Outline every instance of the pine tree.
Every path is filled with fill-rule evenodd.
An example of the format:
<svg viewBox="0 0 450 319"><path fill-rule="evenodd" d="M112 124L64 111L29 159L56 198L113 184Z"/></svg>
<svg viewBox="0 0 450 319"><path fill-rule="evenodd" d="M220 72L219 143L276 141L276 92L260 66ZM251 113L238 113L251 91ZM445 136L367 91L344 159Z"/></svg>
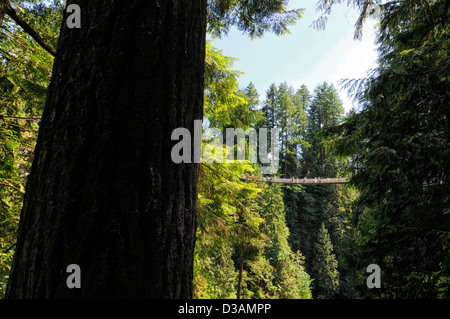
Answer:
<svg viewBox="0 0 450 319"><path fill-rule="evenodd" d="M313 97L307 111L308 117L307 141L312 146L308 149L305 149L303 154L305 162L304 166L309 168L304 174L312 174L313 177L321 177L325 176L332 177L335 172L334 162L336 161L326 156L325 149L321 143L322 141L317 137L317 133L323 129L337 126L342 118L344 112L342 104L337 91L333 86L325 82L315 88Z"/></svg>
<svg viewBox="0 0 450 319"><path fill-rule="evenodd" d="M277 127L276 122L277 124L277 102L276 98L277 94L277 89L275 84L273 83L266 92L266 97L262 108L263 118L261 122L260 127L266 127L267 129L271 129Z"/></svg>
<svg viewBox="0 0 450 319"><path fill-rule="evenodd" d="M296 109L294 105L294 92L292 87L289 87L285 82L280 84L276 95L277 107L276 125L280 130L280 145L281 163L280 172L283 177L288 177L288 173L290 175L295 174L296 167L295 162L296 157L295 148L292 141L295 137L295 133L298 128L295 124L296 119L295 115ZM294 167L294 172L288 171L288 163L294 161L293 169Z"/></svg>
<svg viewBox="0 0 450 319"><path fill-rule="evenodd" d="M215 48L209 40L206 44L205 71L205 81L204 116L212 127L233 127L232 122L236 122L235 115L243 108L245 109L247 102L243 94L238 87L238 80L242 72L231 69L237 58L225 56L222 50Z"/></svg>
<svg viewBox="0 0 450 319"><path fill-rule="evenodd" d="M317 241L314 248L314 260L312 264L315 276L313 283L314 287L313 294L315 298L324 299L332 298L339 292L339 280L338 265L335 254L333 252L333 246L328 232L323 223L322 223L317 237Z"/></svg>
<svg viewBox="0 0 450 319"><path fill-rule="evenodd" d="M275 287L276 295L272 296L277 298L304 299L311 298L310 283L310 278L303 266L304 262L303 257L299 251L295 252L291 249L288 241L289 237L289 230L287 226L285 217L286 213L284 208L282 186L275 184L266 187L259 201L260 209L260 214L264 219L262 226L262 231L270 240L265 248L264 257L274 269L274 277L271 284Z"/></svg>
<svg viewBox="0 0 450 319"><path fill-rule="evenodd" d="M255 110L259 109L260 102L259 95L255 86L251 81L247 87L246 87L244 91L245 95L246 95L250 110Z"/></svg>
<svg viewBox="0 0 450 319"><path fill-rule="evenodd" d="M295 205L297 210L290 213L289 224L292 233L296 235L290 240L293 247L302 251L306 258L306 269L313 279L321 275L316 272L315 263L324 262L319 260L320 256L315 253L315 247L323 224L327 227L332 243L336 248L337 260L342 260L344 251L340 249L340 245L348 245L348 238L352 235L344 225L348 225L348 208L354 198L353 196L343 204L339 196L347 194L347 190L337 185L305 186L303 191L297 193ZM303 143L300 164L301 176L323 178L329 177L342 176L347 162L346 158L339 158L324 147L325 138L320 134L325 129L339 124L343 113L342 103L335 88L325 82L315 88L313 95L310 99L308 92L303 87L301 95L304 100L310 101L307 107L307 126ZM350 292L347 285L340 285L342 295L350 296ZM346 271L345 265L341 265L337 271ZM348 280L348 277L340 277L344 280Z"/></svg>
<svg viewBox="0 0 450 319"><path fill-rule="evenodd" d="M341 155L353 155L356 174L352 181L361 192L355 211L355 227L358 234L356 241L358 245L352 257L356 272L362 273L367 265L374 263L379 265L383 273L383 290L369 292L362 286L362 296L389 298L448 298L450 289L449 218L449 176L450 104L448 91L449 83L449 38L448 1L410 1L388 3L381 7L380 29L377 34L379 46L379 66L364 82L349 82L349 88L355 87L356 96L362 104L361 112L351 115L338 130L333 130L331 145L337 149ZM339 140L334 137L337 131L341 134Z"/></svg>
<svg viewBox="0 0 450 319"><path fill-rule="evenodd" d="M300 98L300 102L304 109L306 109L306 107L309 103L311 98L310 93L306 85L301 85L301 87L297 90L296 95Z"/></svg>
<svg viewBox="0 0 450 319"><path fill-rule="evenodd" d="M302 150L308 144L306 140L307 116L305 111L308 105L310 97L309 92L306 86L302 85L292 97L293 107L294 107L292 117L289 147L286 160L286 172L285 177L296 177L301 178L304 174L301 166ZM294 251L300 249L299 220L299 197L304 188L301 187L285 186L283 190L284 196L284 200L286 211L286 222L290 230L291 235L289 240Z"/></svg>
<svg viewBox="0 0 450 319"><path fill-rule="evenodd" d="M234 246L227 233L229 231L223 221L213 218L208 218L207 220L203 220L201 225L197 231L197 236L194 263L194 290L193 297L197 299L221 299L236 298L237 284L237 280L238 274L232 258L234 250Z"/></svg>

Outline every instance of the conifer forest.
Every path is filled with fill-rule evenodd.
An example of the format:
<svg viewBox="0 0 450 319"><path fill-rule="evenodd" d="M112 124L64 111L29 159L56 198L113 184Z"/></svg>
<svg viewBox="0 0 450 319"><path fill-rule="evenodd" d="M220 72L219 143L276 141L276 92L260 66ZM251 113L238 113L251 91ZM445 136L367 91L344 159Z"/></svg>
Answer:
<svg viewBox="0 0 450 319"><path fill-rule="evenodd" d="M259 39L271 33L283 38L295 24L302 24L303 9L288 9L289 0L140 0L126 1L86 0L0 0L0 299L40 298L292 299L450 299L450 1L440 0L317 0L317 17L312 30L324 30L337 5L351 6L359 13L354 22L354 37L357 42L367 21L376 21L377 66L364 78L343 80L340 87L326 81L314 87L275 82L261 91L252 83L242 86L239 81L243 71L235 69L237 59L215 45L215 39L226 37L231 28L239 30L244 38ZM338 90L348 91L358 106L346 111Z"/></svg>

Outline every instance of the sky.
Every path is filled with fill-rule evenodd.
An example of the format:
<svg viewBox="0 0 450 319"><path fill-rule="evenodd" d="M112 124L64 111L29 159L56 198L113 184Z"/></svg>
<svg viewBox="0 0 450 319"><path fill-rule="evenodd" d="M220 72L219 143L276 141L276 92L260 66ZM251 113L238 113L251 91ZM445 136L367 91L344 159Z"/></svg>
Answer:
<svg viewBox="0 0 450 319"><path fill-rule="evenodd" d="M347 91L339 87L339 80L365 77L368 70L376 66L377 55L376 51L374 21L368 21L364 27L362 40L353 40L354 26L359 14L344 3L334 7L324 30L314 29L311 25L321 14L315 10L316 0L291 0L288 8L306 8L305 13L295 26L290 27L291 35L277 36L271 33L267 33L260 39L253 40L235 29L231 30L227 36L213 41L213 46L223 50L224 55L238 58L234 65L234 69L246 73L239 78L239 87L244 88L251 82L255 85L260 96L260 101L265 98L267 90L272 83L278 84L285 82L296 90L304 83L312 93L315 87L325 81L333 84L339 93L347 113L355 105L347 95Z"/></svg>

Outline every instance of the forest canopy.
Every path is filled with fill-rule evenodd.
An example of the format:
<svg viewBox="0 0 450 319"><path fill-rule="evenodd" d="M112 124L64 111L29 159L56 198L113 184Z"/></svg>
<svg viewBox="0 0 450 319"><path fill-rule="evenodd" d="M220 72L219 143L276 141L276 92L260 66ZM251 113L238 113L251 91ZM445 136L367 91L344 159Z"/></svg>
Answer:
<svg viewBox="0 0 450 319"><path fill-rule="evenodd" d="M214 41L207 41L205 46L203 122L224 132L229 128L278 128L280 132L279 148L280 166L274 178L319 178L348 177L350 182L343 185L296 185L243 181L242 176L262 177L260 163L250 163L248 155L243 163L200 163L198 172L195 244L193 266L192 298L201 299L245 298L250 299L415 298L450 298L450 192L449 179L450 137L449 2L441 0L363 1L347 1L361 14L355 23L355 38L361 38L363 24L369 17L377 20L378 66L365 79L344 81L343 87L353 94L360 108L346 114L336 87L325 81L312 89L303 84L295 88L285 82L272 84L265 92L258 92L252 83L245 87L239 87L240 71L234 69L235 58L214 47ZM20 214L54 62L52 49L56 49L66 1L0 1L0 297L4 298L15 251ZM211 37L224 37L233 26L250 38L258 38L269 32L282 36L302 17L303 9L286 10L289 1L208 0L206 30ZM345 1L319 0L317 6L321 13L314 24L318 28L324 28L334 6ZM380 265L382 289L367 289L367 267L372 264ZM224 154L233 151L223 144ZM32 29L42 41L29 34Z"/></svg>

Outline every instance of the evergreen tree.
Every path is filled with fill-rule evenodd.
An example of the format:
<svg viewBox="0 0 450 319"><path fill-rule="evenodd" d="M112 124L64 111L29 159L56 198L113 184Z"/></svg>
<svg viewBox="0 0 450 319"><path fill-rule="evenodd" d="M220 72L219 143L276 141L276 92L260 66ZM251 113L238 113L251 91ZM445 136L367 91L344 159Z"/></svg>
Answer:
<svg viewBox="0 0 450 319"><path fill-rule="evenodd" d="M246 263L254 258L254 252L263 247L264 240L258 227L263 221L252 204L254 197L262 191L256 184L243 182L239 179L242 174L255 173L249 163L214 163L209 164L203 163L200 170L199 183L198 228L196 234L197 238L195 250L194 275L194 298L250 298L253 293L247 289L247 270ZM226 149L223 156L226 157Z"/></svg>
<svg viewBox="0 0 450 319"><path fill-rule="evenodd" d="M73 31L63 22L31 171L28 179L18 233L17 244L6 294L7 298L167 297L190 297L192 292L192 274L195 232L196 183L198 175L198 165L178 165L171 161L171 132L177 127L187 127L193 130L194 119L202 119L204 74L206 15L198 14L207 8L204 0L188 6L172 1L158 3L142 2L105 4L101 1L80 1L76 2L82 9L86 26ZM66 282L66 267L76 263L82 268L83 284L80 289L68 289ZM131 23L118 17L133 16L137 23ZM170 28L171 36L159 36ZM96 27L88 24L96 20ZM164 10L168 14L162 15L159 10Z"/></svg>
<svg viewBox="0 0 450 319"><path fill-rule="evenodd" d="M298 173L298 150L303 138L302 134L304 131L306 122L306 118L300 97L295 94L293 88L284 83L281 83L278 89L277 96L278 108L277 125L280 130L281 146L280 150L281 154L281 168L280 170L283 177L287 177L296 176Z"/></svg>
<svg viewBox="0 0 450 319"><path fill-rule="evenodd" d="M223 299L236 298L237 282L237 272L232 257L234 249L232 243L227 235L227 230L219 220L210 219L209 221L205 221L197 231L197 236L194 263L194 289L193 296L197 299ZM223 237L216 237L220 234Z"/></svg>
<svg viewBox="0 0 450 319"><path fill-rule="evenodd" d="M314 272L315 276L313 283L314 287L313 291L315 298L324 299L332 298L339 292L339 280L338 265L335 254L333 252L333 246L328 232L323 222L322 223L317 236L317 241L314 248L314 259L312 263L312 268Z"/></svg>
<svg viewBox="0 0 450 319"><path fill-rule="evenodd" d="M306 110L310 99L309 92L306 86L302 85L292 97L293 105L293 110L290 134L289 150L286 157L286 172L285 177L289 178L293 176L299 178L303 176L303 171L301 167L302 148L308 145L306 138L307 119ZM283 190L284 196L284 200L286 211L286 221L291 233L290 239L290 243L295 251L300 249L300 245L299 243L300 237L298 232L299 228L299 220L298 216L299 208L299 196L303 189L301 186L292 186L286 185Z"/></svg>
<svg viewBox="0 0 450 319"><path fill-rule="evenodd" d="M242 73L232 69L232 65L236 60L236 58L225 56L222 51L213 46L211 42L206 42L205 70L204 116L212 127L234 127L236 120L235 116L241 111L246 109L247 102L243 94L238 87L238 80Z"/></svg>
<svg viewBox="0 0 450 319"><path fill-rule="evenodd" d="M194 281L195 285L194 296L200 298L310 298L309 277L304 270L302 254L291 252L287 239L289 235L284 216L283 192L279 185L259 189L254 188L254 184L241 182L237 179L243 172L257 174L246 164L213 164L202 164L199 180L199 210L198 215L199 225L195 252ZM225 127L236 125L244 128L251 126L251 122L243 120L242 114L249 114L257 108L259 98L256 90L252 84L242 91L245 102L239 105L223 104L224 113L232 114L232 124L227 124L227 117L216 117L216 123L221 126L220 120L224 121ZM225 64L217 63L216 67L226 76L232 63L232 58L224 59L217 55L214 60ZM208 96L220 99L222 93L218 86L207 86ZM237 93L235 80L228 89ZM230 256L229 261L221 257ZM211 111L208 115L216 116ZM217 72L212 75L217 78ZM223 53L214 51L218 55Z"/></svg>
<svg viewBox="0 0 450 319"><path fill-rule="evenodd" d="M309 92L306 86L302 85L297 91L293 97L293 104L294 108L292 118L291 149L292 155L291 157L296 159L297 166L294 173L300 173L299 170L298 163L301 156L301 151L302 145L306 145L305 134L307 126L307 121L306 108L309 102ZM296 162L294 161L287 161L290 162ZM295 170L292 167L291 170Z"/></svg>
<svg viewBox="0 0 450 319"><path fill-rule="evenodd" d="M344 112L342 104L337 91L333 86L325 82L315 88L314 95L309 106L307 111L308 117L307 140L310 146L309 148L304 150L303 154L304 158L304 173L313 177L333 177L336 172L335 159L326 155L326 151L322 144L321 138L317 135L319 131L325 128L333 127L339 124Z"/></svg>
<svg viewBox="0 0 450 319"><path fill-rule="evenodd" d="M276 121L277 115L277 102L276 98L277 94L277 89L275 84L273 83L266 92L266 97L263 103L262 112L263 117L259 126L264 128L271 129L276 127L277 119Z"/></svg>
<svg viewBox="0 0 450 319"><path fill-rule="evenodd" d="M272 32L277 35L283 35L289 33L288 27L295 24L297 20L301 18L304 10L300 9L286 10L289 0L261 0L257 1L239 0L232 1L224 0L208 0L208 32L213 35L219 37L227 34L229 29L234 26L244 34L248 34L252 38L258 38L268 31Z"/></svg>
<svg viewBox="0 0 450 319"><path fill-rule="evenodd" d="M336 185L307 185L302 192L297 193L296 210L290 214L289 225L291 232L296 236L291 238L291 244L294 249L299 249L306 256L306 270L315 281L316 286L322 284L319 280L324 278L318 271L314 264L327 262L319 259L323 255L317 255L315 251L322 225L327 228L331 235L332 245L338 247L341 243L345 242L350 235L344 225L349 222L345 215L348 210L344 208L351 203L347 202L343 205L338 194L344 194L348 191ZM305 141L302 145L302 157L300 161L301 175L311 178L319 178L335 177L341 174L345 165L345 159L339 159L327 150L323 144L324 139L320 133L324 128L338 125L343 113L342 103L335 88L325 82L315 88L314 93L307 107L307 128L305 134ZM303 89L301 94L306 101L309 97L309 93ZM328 297L335 296L338 292L334 291ZM313 295L317 297L318 292L313 289ZM340 260L342 256L338 255L335 260ZM339 269L347 269L339 264ZM339 236L334 234L340 230ZM323 292L319 293L324 296Z"/></svg>
<svg viewBox="0 0 450 319"><path fill-rule="evenodd" d="M284 208L282 186L275 184L270 184L265 189L259 201L260 210L260 214L264 219L262 226L262 231L270 240L266 246L264 254L265 258L274 269L274 276L272 284L275 288L277 298L304 299L311 298L310 284L310 280L309 276L304 269L303 263L304 263L303 257L299 251L293 252L288 242L289 236L289 230L286 224L285 216L286 212Z"/></svg>
<svg viewBox="0 0 450 319"><path fill-rule="evenodd" d="M356 95L363 107L359 113L354 113L339 129L330 131L333 139L329 142L343 155L353 155L356 174L352 180L361 192L356 208L354 221L358 235L355 241L358 245L352 257L356 272L363 273L369 264L378 264L382 270L383 288L376 291L367 291L366 287L361 287L361 294L366 297L405 298L448 298L450 289L449 230L449 176L450 104L448 91L449 83L449 8L448 1L408 1L387 3L381 6L380 28L378 32L379 52L379 66L364 82L350 82L348 87L356 89ZM341 139L334 138L335 132L340 132Z"/></svg>
<svg viewBox="0 0 450 319"><path fill-rule="evenodd" d="M246 95L249 107L249 109L254 111L259 109L260 101L259 94L255 86L251 81L248 86L245 88L244 93Z"/></svg>
<svg viewBox="0 0 450 319"><path fill-rule="evenodd" d="M310 93L306 85L301 85L301 87L297 90L296 95L300 98L300 102L304 109L306 108L306 107L309 103L311 98Z"/></svg>

